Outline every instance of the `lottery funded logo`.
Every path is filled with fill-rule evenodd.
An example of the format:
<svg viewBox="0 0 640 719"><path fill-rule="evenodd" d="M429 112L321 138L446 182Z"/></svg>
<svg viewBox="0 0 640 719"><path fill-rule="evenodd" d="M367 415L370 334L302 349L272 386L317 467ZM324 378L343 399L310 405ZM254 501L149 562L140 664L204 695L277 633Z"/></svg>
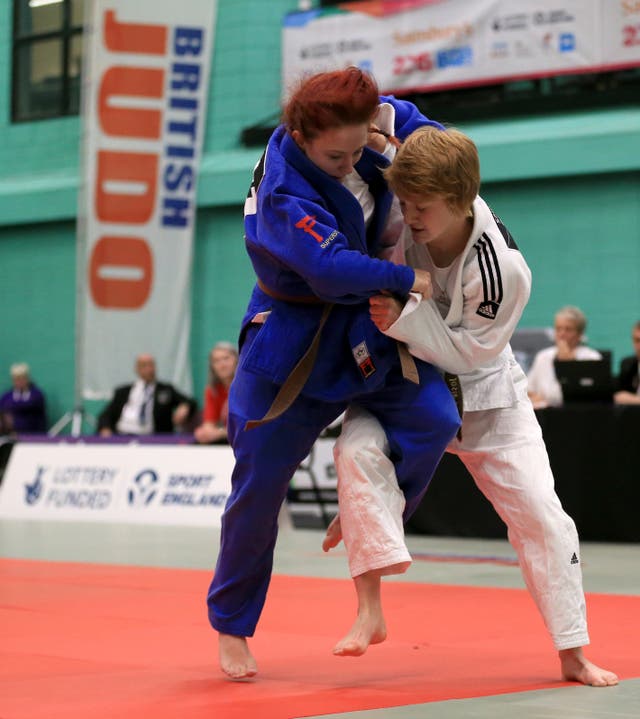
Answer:
<svg viewBox="0 0 640 719"><path fill-rule="evenodd" d="M34 505L38 502L42 495L44 484L42 480L42 474L46 471L46 467L38 466L36 470L36 474L33 480L29 483L25 483L24 487L25 491L25 502L29 505Z"/></svg>
<svg viewBox="0 0 640 719"><path fill-rule="evenodd" d="M118 469L110 466L82 465L37 466L34 477L24 484L24 500L26 505L48 507L58 509L103 510L111 505L113 498L113 489Z"/></svg>

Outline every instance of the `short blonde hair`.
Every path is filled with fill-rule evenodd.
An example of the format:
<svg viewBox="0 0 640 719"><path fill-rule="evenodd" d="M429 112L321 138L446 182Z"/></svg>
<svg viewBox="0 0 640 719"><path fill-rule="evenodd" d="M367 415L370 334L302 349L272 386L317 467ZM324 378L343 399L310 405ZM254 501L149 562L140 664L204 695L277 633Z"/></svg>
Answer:
<svg viewBox="0 0 640 719"><path fill-rule="evenodd" d="M391 189L400 197L426 197L435 196L442 197L451 208L464 212L469 210L479 191L480 185L480 168L477 147L469 137L455 128L440 129L429 126L414 131L402 144L391 166L384 171L384 175Z"/></svg>
<svg viewBox="0 0 640 719"><path fill-rule="evenodd" d="M12 378L17 377L30 377L30 369L28 363L13 363L10 368L10 374Z"/></svg>

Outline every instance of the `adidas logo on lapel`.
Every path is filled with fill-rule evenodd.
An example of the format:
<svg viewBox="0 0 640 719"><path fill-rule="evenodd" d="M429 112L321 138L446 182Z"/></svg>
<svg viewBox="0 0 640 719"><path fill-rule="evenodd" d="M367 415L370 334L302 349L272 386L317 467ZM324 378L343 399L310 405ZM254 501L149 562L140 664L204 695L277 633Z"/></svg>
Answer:
<svg viewBox="0 0 640 719"><path fill-rule="evenodd" d="M481 303L476 311L476 314L492 320L496 318L497 312L499 308L499 304L495 302L491 301L487 301Z"/></svg>
<svg viewBox="0 0 640 719"><path fill-rule="evenodd" d="M376 370L375 366L372 360L365 341L363 341L351 349L358 366L365 379L372 375Z"/></svg>

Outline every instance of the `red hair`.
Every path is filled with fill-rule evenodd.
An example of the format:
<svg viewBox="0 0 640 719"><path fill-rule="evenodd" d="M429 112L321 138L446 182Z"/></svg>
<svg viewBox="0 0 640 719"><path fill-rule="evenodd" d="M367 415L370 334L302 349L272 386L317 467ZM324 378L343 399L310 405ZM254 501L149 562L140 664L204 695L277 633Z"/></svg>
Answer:
<svg viewBox="0 0 640 719"><path fill-rule="evenodd" d="M325 130L343 126L370 123L379 104L379 91L374 78L354 66L342 70L320 73L303 80L294 91L284 108L283 120L290 131L298 130L307 140L311 140Z"/></svg>

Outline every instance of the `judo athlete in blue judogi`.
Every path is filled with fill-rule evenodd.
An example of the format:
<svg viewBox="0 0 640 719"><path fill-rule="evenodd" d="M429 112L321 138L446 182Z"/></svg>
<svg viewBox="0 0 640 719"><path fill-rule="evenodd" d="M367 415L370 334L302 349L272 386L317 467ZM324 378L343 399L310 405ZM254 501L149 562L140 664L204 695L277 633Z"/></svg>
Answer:
<svg viewBox="0 0 640 719"><path fill-rule="evenodd" d="M239 366L230 391L228 434L236 458L231 491L222 519L220 554L208 595L209 619L218 636L222 671L235 679L254 675L258 669L245 640L255 632L270 581L279 512L293 474L320 434L355 399L378 419L388 436L395 470L406 501L404 520L415 510L446 447L459 428L460 420L456 405L440 374L429 364L416 360L417 382L404 378L398 343L379 332L369 317L368 298L382 291L404 297L411 291L428 292L429 275L376 257L392 199L379 169L388 164L383 156L366 147L368 130L380 102L374 81L359 70L351 69L317 75L303 83L286 106L286 124L276 129L256 170L245 208L246 245L258 279L242 324ZM429 121L410 104L383 97L385 107L395 114L396 133L400 136ZM279 392L301 368L293 369L311 346L318 351L308 371L282 408L268 412ZM346 176L359 177L358 199L344 184ZM271 421L254 422L265 416Z"/></svg>

